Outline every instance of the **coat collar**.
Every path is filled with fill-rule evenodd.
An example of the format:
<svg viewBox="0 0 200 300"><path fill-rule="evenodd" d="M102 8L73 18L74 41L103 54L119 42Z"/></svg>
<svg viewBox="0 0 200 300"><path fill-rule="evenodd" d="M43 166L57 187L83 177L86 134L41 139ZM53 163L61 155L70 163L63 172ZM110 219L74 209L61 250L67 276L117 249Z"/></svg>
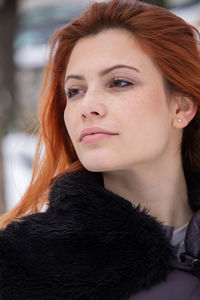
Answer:
<svg viewBox="0 0 200 300"><path fill-rule="evenodd" d="M164 226L155 218L149 215L147 210L143 209L140 206L134 207L131 202L104 188L103 183L103 178L101 174L83 170L78 172L64 174L56 180L51 189L49 200L49 207L48 211L63 215L66 213L72 217L74 236L77 236L77 232L81 228L81 238L77 237L76 247L80 247L80 254L84 257L88 247L92 250L92 259L86 259L87 263L87 267L92 276L100 285L102 289L111 290L114 285L116 296L134 293L142 289L147 289L166 278L169 272L173 269L176 264L176 260L174 250L166 233L166 226ZM186 179L188 186L188 191L190 198L190 204L193 210L198 210L200 203L200 193L199 186L200 178L199 174L189 173L188 171Z"/></svg>
<svg viewBox="0 0 200 300"><path fill-rule="evenodd" d="M19 299L66 299L119 300L125 299L141 290L149 288L165 279L172 269L181 267L175 265L176 260L173 247L170 243L165 226L164 226L139 206L135 207L127 200L104 188L102 174L85 171L67 173L58 178L51 187L49 199L49 206L46 212L26 216L19 222L13 222L4 230L0 232L0 251L1 255L0 284L0 290L5 299L12 299L14 294ZM188 228L188 251L185 256L184 270L189 271L188 267L193 262L195 274L200 277L199 256L199 211L197 211ZM199 208L199 177L193 174L188 177L189 186L190 202L194 210ZM195 240L196 246L192 244Z"/></svg>

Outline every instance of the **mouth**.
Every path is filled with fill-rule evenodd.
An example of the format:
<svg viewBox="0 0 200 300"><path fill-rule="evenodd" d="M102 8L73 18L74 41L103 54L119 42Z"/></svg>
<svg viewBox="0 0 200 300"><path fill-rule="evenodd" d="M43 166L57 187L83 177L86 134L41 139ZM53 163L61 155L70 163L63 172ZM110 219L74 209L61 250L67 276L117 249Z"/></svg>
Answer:
<svg viewBox="0 0 200 300"><path fill-rule="evenodd" d="M96 132L98 133L94 133L86 135L82 138L81 142L85 144L90 143L92 143L100 141L104 139L107 139L117 135L117 134L106 133L100 132Z"/></svg>

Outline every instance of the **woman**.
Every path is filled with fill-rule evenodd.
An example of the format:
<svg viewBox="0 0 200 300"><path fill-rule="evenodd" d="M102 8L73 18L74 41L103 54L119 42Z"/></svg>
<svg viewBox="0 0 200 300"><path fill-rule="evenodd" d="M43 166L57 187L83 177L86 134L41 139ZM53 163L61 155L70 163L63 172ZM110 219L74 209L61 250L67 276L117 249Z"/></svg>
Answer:
<svg viewBox="0 0 200 300"><path fill-rule="evenodd" d="M185 299L195 300L200 299L200 160L200 120L199 116L200 94L200 59L198 49L198 31L165 9L135 1L112 0L106 3L95 3L80 17L54 34L51 44L51 55L48 64L40 104L41 129L31 184L18 206L1 218L0 247L0 292L3 299L68 299L72 300L149 299Z"/></svg>

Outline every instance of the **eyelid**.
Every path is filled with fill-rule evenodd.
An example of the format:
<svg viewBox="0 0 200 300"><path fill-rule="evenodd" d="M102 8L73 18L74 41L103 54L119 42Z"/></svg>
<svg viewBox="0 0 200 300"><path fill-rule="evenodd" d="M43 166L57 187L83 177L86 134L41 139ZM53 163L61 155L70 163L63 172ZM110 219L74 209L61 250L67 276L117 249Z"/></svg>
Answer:
<svg viewBox="0 0 200 300"><path fill-rule="evenodd" d="M67 91L73 89L84 89L86 88L80 85L75 84L73 85L66 86L64 87L65 91Z"/></svg>
<svg viewBox="0 0 200 300"><path fill-rule="evenodd" d="M132 80L120 77L114 77L116 78L112 78L108 83L108 85L109 85L116 82L117 81L126 82L127 84L127 85L123 87L130 87L130 86L135 84L136 83L132 81L134 80Z"/></svg>
<svg viewBox="0 0 200 300"><path fill-rule="evenodd" d="M112 81L119 80L123 81L133 83L133 79L128 78L121 76L116 76L114 77L109 81Z"/></svg>

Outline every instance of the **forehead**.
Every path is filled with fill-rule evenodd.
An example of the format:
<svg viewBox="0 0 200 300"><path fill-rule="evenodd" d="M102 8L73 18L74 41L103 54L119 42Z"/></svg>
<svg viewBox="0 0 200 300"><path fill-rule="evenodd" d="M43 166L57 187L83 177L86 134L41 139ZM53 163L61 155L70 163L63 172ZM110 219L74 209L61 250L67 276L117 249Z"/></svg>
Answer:
<svg viewBox="0 0 200 300"><path fill-rule="evenodd" d="M158 71L150 57L146 54L144 52L139 45L135 37L131 33L124 29L108 29L97 34L85 37L78 40L73 49L69 60L66 72L68 74L72 72L80 73L84 73L88 71L92 72L95 71L100 71L106 67L108 67L119 64L123 64L130 65L137 68L142 72L146 70L152 71L154 68L154 71Z"/></svg>

